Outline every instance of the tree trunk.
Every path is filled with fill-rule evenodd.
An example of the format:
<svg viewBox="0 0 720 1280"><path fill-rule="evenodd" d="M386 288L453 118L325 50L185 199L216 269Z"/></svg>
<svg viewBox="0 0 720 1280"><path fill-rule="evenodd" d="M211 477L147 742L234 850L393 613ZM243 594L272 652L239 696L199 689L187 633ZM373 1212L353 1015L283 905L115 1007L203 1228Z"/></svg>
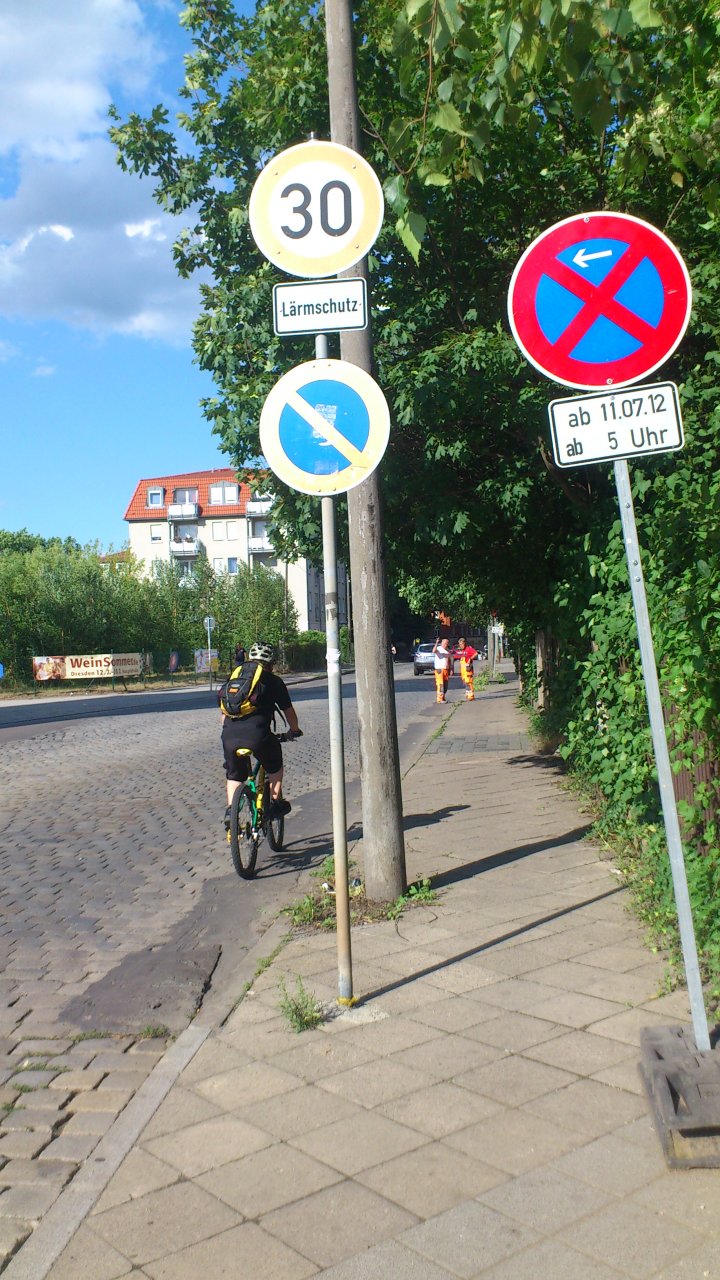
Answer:
<svg viewBox="0 0 720 1280"><path fill-rule="evenodd" d="M406 878L397 730L386 594L382 508L377 469L368 479L348 493L356 679L360 742L365 890L369 898L379 901L392 901L406 890ZM332 140L360 152L360 141L350 0L326 0L329 102ZM369 326L365 331L352 331L341 334L341 357L372 374L372 340ZM368 278L365 260L343 275Z"/></svg>

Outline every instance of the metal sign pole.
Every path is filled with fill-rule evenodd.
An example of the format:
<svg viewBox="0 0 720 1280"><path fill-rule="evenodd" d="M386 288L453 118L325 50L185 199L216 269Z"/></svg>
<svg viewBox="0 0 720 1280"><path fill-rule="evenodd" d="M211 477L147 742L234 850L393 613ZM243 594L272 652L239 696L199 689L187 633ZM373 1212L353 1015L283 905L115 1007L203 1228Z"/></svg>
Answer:
<svg viewBox="0 0 720 1280"><path fill-rule="evenodd" d="M330 742L332 810L337 936L338 979L338 1003L342 1005L354 1004L352 972L347 835L344 746L338 603L335 504L334 496L322 496L321 501L325 598L326 643ZM316 359L328 359L328 342L325 334L315 336Z"/></svg>
<svg viewBox="0 0 720 1280"><path fill-rule="evenodd" d="M211 647L211 635L210 620L208 616L206 620L207 626L207 643L208 655L209 677L209 687L212 691L212 670Z"/></svg>
<svg viewBox="0 0 720 1280"><path fill-rule="evenodd" d="M699 1051L709 1051L711 1047L701 982L696 944L669 755L637 534L629 473L625 459L614 462L614 469L634 607L666 835L676 901L681 941L696 1045Z"/></svg>

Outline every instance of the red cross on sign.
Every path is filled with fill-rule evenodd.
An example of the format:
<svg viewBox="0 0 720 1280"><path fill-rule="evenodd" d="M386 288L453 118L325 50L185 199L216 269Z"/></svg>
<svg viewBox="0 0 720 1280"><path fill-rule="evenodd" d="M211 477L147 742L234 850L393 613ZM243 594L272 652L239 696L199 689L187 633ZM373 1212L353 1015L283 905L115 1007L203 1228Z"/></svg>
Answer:
<svg viewBox="0 0 720 1280"><path fill-rule="evenodd" d="M545 230L526 250L513 272L508 299L509 319L515 339L526 357L546 376L567 386L590 389L626 385L640 380L663 364L677 347L687 327L691 306L691 286L684 260L669 239L650 224L629 215L616 213L590 213L566 219Z"/></svg>

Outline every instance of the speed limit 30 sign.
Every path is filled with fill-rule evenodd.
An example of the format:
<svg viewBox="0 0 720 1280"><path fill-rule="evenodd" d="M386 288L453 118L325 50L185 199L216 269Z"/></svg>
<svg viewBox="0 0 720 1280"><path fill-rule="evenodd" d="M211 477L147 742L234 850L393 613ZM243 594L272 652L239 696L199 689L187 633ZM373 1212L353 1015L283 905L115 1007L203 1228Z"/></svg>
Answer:
<svg viewBox="0 0 720 1280"><path fill-rule="evenodd" d="M381 184L369 164L356 152L338 143L314 140L286 149L268 163L255 182L250 199L249 217L252 236L263 255L287 274L307 278L320 278L336 274L353 266L368 253L379 233L383 221L384 205Z"/></svg>

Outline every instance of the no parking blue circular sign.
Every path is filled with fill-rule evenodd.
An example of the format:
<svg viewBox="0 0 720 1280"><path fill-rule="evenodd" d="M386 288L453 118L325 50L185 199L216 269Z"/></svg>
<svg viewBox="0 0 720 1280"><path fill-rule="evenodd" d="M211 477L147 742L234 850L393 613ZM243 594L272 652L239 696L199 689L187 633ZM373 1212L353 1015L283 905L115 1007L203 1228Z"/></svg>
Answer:
<svg viewBox="0 0 720 1280"><path fill-rule="evenodd" d="M509 289L508 308L513 335L524 354L544 375L567 386L590 389L631 384L653 372L668 359L681 340L690 318L691 286L685 262L671 241L653 226L631 215L616 213L588 213L566 219L550 227L529 246L515 268Z"/></svg>
<svg viewBox="0 0 720 1280"><path fill-rule="evenodd" d="M332 495L345 492L368 477L383 457L389 437L390 416L388 406L380 387L363 369L341 360L315 360L297 366L284 375L272 389L264 404L260 421L260 440L263 454L273 472L292 488L313 495Z"/></svg>

